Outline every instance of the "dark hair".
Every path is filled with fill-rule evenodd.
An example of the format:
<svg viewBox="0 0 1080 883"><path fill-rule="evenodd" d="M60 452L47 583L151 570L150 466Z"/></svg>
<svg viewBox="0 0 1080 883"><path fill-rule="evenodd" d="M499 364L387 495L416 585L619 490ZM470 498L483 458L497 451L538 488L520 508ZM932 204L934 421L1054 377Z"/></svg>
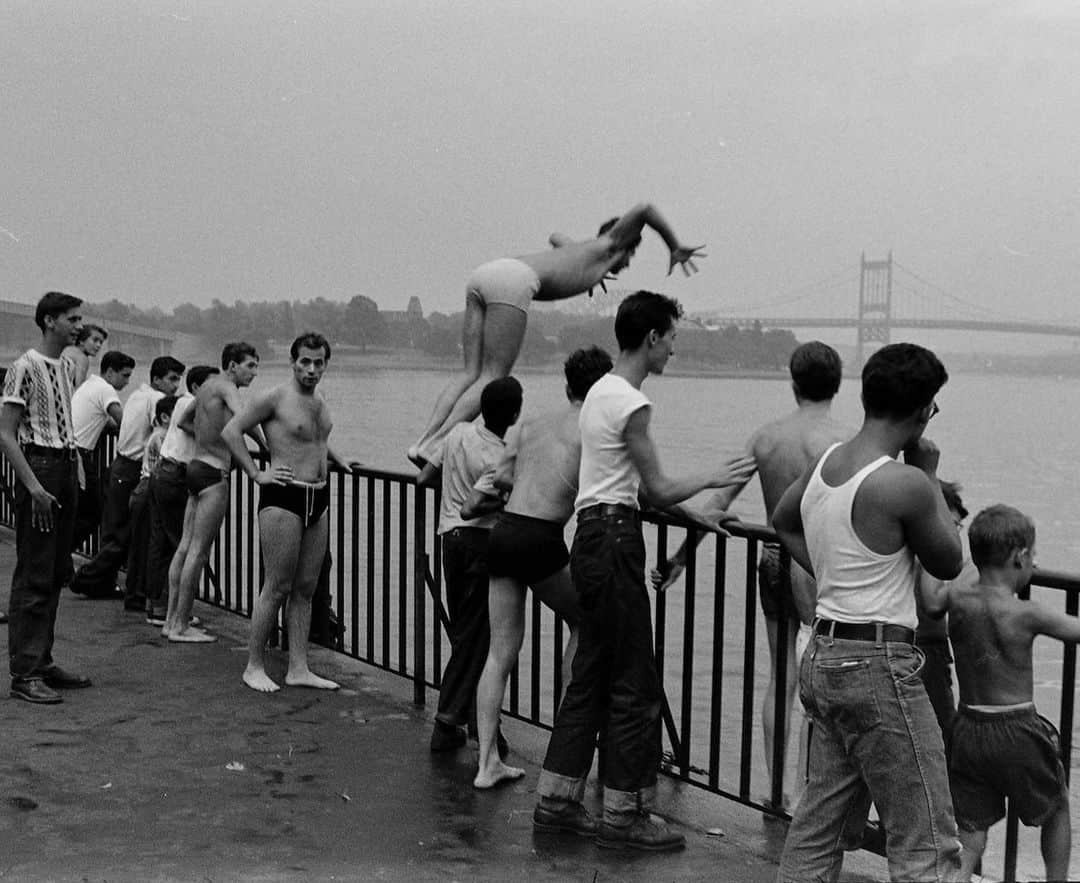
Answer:
<svg viewBox="0 0 1080 883"><path fill-rule="evenodd" d="M604 222L598 229L597 238L604 235L613 228L620 218L616 216ZM627 248L634 251L640 244L642 238L640 233Z"/></svg>
<svg viewBox="0 0 1080 883"><path fill-rule="evenodd" d="M962 500L960 494L962 487L959 483L951 481L940 480L940 485L944 498L949 509L954 511L963 519L967 517L969 513Z"/></svg>
<svg viewBox="0 0 1080 883"><path fill-rule="evenodd" d="M683 314L682 306L674 299L661 294L640 290L625 298L619 306L615 321L615 335L621 351L638 349L652 329L664 335Z"/></svg>
<svg viewBox="0 0 1080 883"><path fill-rule="evenodd" d="M317 349L323 348L325 351L325 359L329 361L331 354L331 349L329 343L323 335L313 332L305 332L298 336L292 343L290 347L290 357L292 361L296 360L298 356L300 348Z"/></svg>
<svg viewBox="0 0 1080 883"><path fill-rule="evenodd" d="M150 367L150 376L151 380L163 378L170 372L175 372L182 375L185 369L185 365L171 356L159 356L152 361Z"/></svg>
<svg viewBox="0 0 1080 883"><path fill-rule="evenodd" d="M100 368L102 375L108 370L121 371L126 368L134 368L136 364L135 359L128 355L119 351L112 350L107 352L101 357Z"/></svg>
<svg viewBox="0 0 1080 883"><path fill-rule="evenodd" d="M522 387L516 378L510 376L493 380L484 387L481 394L481 411L486 428L497 434L504 432L515 420L520 411L522 403Z"/></svg>
<svg viewBox="0 0 1080 883"><path fill-rule="evenodd" d="M804 343L797 347L792 354L789 361L789 369L797 394L802 398L814 402L831 400L837 394L842 378L842 362L836 350L823 342L814 340Z"/></svg>
<svg viewBox="0 0 1080 883"><path fill-rule="evenodd" d="M949 378L944 366L934 353L923 347L909 343L899 343L884 346L870 356L862 369L862 401L868 415L903 420L930 404Z"/></svg>
<svg viewBox="0 0 1080 883"><path fill-rule="evenodd" d="M49 317L55 318L73 309L79 308L82 304L82 300L71 295L59 292L48 292L40 298L35 311L35 323L42 332L46 330L45 319Z"/></svg>
<svg viewBox="0 0 1080 883"><path fill-rule="evenodd" d="M604 349L594 345L589 348L576 350L566 359L564 366L568 395L572 401L583 401L586 395L595 382L610 371L614 365L610 356Z"/></svg>
<svg viewBox="0 0 1080 883"><path fill-rule="evenodd" d="M195 365L187 372L186 381L186 388L191 393L195 392L194 387L202 385L209 377L220 373L220 369L214 366L208 365Z"/></svg>
<svg viewBox="0 0 1080 883"><path fill-rule="evenodd" d="M254 347L248 343L240 341L236 342L227 343L224 347L221 354L221 369L227 369L230 363L241 363L248 355L258 360L258 354Z"/></svg>
<svg viewBox="0 0 1080 883"><path fill-rule="evenodd" d="M92 333L96 332L100 334L104 340L108 338L108 331L100 325L89 323L84 323L76 335L75 344L80 344L89 338Z"/></svg>
<svg viewBox="0 0 1080 883"><path fill-rule="evenodd" d="M1029 517L1015 508L1002 504L997 504L980 511L972 521L968 533L972 561L980 570L985 567L999 567L1006 564L1011 554L1019 549L1032 548L1035 540L1035 525Z"/></svg>
<svg viewBox="0 0 1080 883"><path fill-rule="evenodd" d="M166 395L159 399L155 405L155 423L164 415L172 415L178 400L178 397L174 395Z"/></svg>

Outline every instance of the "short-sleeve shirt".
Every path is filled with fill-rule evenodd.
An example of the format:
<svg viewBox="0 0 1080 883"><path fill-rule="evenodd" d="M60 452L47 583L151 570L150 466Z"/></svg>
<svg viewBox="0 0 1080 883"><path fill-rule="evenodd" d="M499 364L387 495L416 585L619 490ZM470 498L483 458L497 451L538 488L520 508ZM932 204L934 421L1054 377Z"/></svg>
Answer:
<svg viewBox="0 0 1080 883"><path fill-rule="evenodd" d="M142 456L153 425L156 402L164 397L164 393L159 391L144 383L129 398L124 407L122 419L117 440L116 450L117 454L127 458L141 461Z"/></svg>
<svg viewBox="0 0 1080 883"><path fill-rule="evenodd" d="M73 361L67 357L53 358L46 356L34 349L30 349L14 361L4 380L2 402L22 406L22 412L17 431L17 440L20 445L30 444L52 448L74 448L76 444L71 405L76 367Z"/></svg>
<svg viewBox="0 0 1080 883"><path fill-rule="evenodd" d="M108 421L108 407L113 404L120 405L120 399L116 389L100 375L91 375L76 389L72 396L72 411L76 442L79 447L90 450L95 448Z"/></svg>
<svg viewBox="0 0 1080 883"><path fill-rule="evenodd" d="M457 424L446 437L443 445L442 470L442 497L438 530L440 535L458 527L471 527L489 529L494 526L497 512L467 521L460 516L461 508L467 501L474 487L490 494L495 491L485 473L493 473L505 447L504 440L486 428L480 418L476 422Z"/></svg>
<svg viewBox="0 0 1080 883"><path fill-rule="evenodd" d="M594 383L584 401L579 418L581 434L581 457L579 469L579 489L575 504L575 512L597 504L619 504L637 508L640 477L632 461L624 435L626 425L633 412L652 406L647 397L625 379L609 372Z"/></svg>
<svg viewBox="0 0 1080 883"><path fill-rule="evenodd" d="M186 392L177 402L171 417L170 422L162 443L160 455L176 462L186 464L192 459L196 446L195 436L181 428L179 424L186 411L194 404L195 396Z"/></svg>

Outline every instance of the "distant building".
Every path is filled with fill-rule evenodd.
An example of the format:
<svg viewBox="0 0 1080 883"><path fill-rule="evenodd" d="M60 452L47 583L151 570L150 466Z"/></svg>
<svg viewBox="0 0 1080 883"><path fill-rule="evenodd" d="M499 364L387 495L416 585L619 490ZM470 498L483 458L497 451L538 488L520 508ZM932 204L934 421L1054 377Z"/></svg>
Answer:
<svg viewBox="0 0 1080 883"><path fill-rule="evenodd" d="M403 311L389 310L379 310L385 322L388 344L394 346L417 348L423 345L429 332L429 326L424 317L422 306L418 296L412 296L408 303L407 309Z"/></svg>

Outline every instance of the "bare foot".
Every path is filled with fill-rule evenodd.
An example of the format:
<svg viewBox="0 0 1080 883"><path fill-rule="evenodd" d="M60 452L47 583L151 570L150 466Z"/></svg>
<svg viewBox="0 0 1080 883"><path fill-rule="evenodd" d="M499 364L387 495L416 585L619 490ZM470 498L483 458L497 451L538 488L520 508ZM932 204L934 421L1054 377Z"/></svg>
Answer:
<svg viewBox="0 0 1080 883"><path fill-rule="evenodd" d="M478 789L489 789L503 783L520 779L526 774L524 769L508 766L497 760L486 770L479 770L474 780L474 787Z"/></svg>
<svg viewBox="0 0 1080 883"><path fill-rule="evenodd" d="M207 643L217 641L216 637L211 635L200 629L188 627L184 629L177 629L168 634L168 640L172 642L189 643Z"/></svg>
<svg viewBox="0 0 1080 883"><path fill-rule="evenodd" d="M331 680L320 677L309 671L295 673L291 672L287 673L285 680L286 685L303 687L326 690L335 690L339 689L339 684Z"/></svg>
<svg viewBox="0 0 1080 883"><path fill-rule="evenodd" d="M276 683L261 669L253 669L249 666L243 673L242 678L243 682L251 688L259 692L269 693L280 690L280 686Z"/></svg>

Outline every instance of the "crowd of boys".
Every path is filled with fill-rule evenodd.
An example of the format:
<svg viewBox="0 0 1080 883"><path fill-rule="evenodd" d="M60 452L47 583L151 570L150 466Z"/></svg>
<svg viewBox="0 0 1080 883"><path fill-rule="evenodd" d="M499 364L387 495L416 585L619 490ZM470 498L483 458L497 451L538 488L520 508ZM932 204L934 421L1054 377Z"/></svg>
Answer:
<svg viewBox="0 0 1080 883"><path fill-rule="evenodd" d="M784 575L778 548L765 548L759 568L774 671L784 665L813 724L803 790L795 799L779 880L838 879L844 850L857 846L872 803L881 817L891 877L906 880L969 879L1008 797L1026 824L1040 827L1048 880L1067 877L1071 835L1068 794L1056 730L1034 710L1031 642L1039 634L1080 642L1080 621L1022 598L1034 572L1035 529L1029 517L1003 504L980 511L969 528L970 564L966 565L959 529L966 513L956 487L937 478L939 449L924 435L948 375L933 352L912 344L885 345L868 359L862 371L863 424L854 432L834 422L828 407L840 383L840 358L822 343L801 345L790 360L797 410L753 433L745 454L709 471L676 478L663 471L650 431L652 407L642 388L645 378L665 371L682 308L667 296L641 291L624 299L614 322L619 353L613 362L597 348L575 352L566 362L568 407L517 426L523 388L512 376L495 377L480 390L478 420L454 424L428 454L419 481L442 486L440 519L451 645L431 741L432 751L456 750L475 732L480 748L477 789L520 778L524 771L508 766L498 719L506 678L521 643L523 592L530 585L572 626L567 677L537 789L534 828L593 838L601 847L663 851L683 847L684 837L652 812L659 756L662 691L655 664L640 513L642 505L665 509L722 532L730 503L756 472L780 544L794 563ZM224 516L233 464L259 485L260 540L267 573L254 612L244 684L262 693L281 689L268 671L265 648L282 605L288 604L288 685L333 691L339 685L310 671L306 653L313 595L325 560L329 501L327 463L354 469L330 449L331 414L316 390L330 359L330 344L319 334L300 335L290 348L291 379L242 403L239 393L258 373L258 354L246 343L226 345L219 369L200 365L188 372L186 397L174 396L186 368L170 356L153 360L149 383L118 404L136 363L122 352L105 352L100 375L88 376L68 350L86 335L77 298L52 291L36 307L41 342L14 361L4 380L0 447L15 472L16 563L8 611L11 696L33 703L57 704L61 690L90 687L89 678L59 666L52 657L54 623L63 584L92 598L116 595L115 576L126 559L125 606L142 612L173 643L214 641L190 615L195 589ZM92 482L98 438L117 431L117 453L102 500ZM97 554L72 575L70 551L101 511L103 540ZM584 805L585 783L599 744L603 812L597 820ZM659 588L675 579L686 554L682 549L653 576ZM801 634L795 654L778 639L780 619ZM705 488L721 489L700 511L682 504ZM947 637L955 654L960 705L953 706ZM573 544L567 551L561 533L572 511L577 518ZM260 467L247 450L246 434L268 455ZM108 336L95 328L87 361ZM767 749L779 738L767 725Z"/></svg>

